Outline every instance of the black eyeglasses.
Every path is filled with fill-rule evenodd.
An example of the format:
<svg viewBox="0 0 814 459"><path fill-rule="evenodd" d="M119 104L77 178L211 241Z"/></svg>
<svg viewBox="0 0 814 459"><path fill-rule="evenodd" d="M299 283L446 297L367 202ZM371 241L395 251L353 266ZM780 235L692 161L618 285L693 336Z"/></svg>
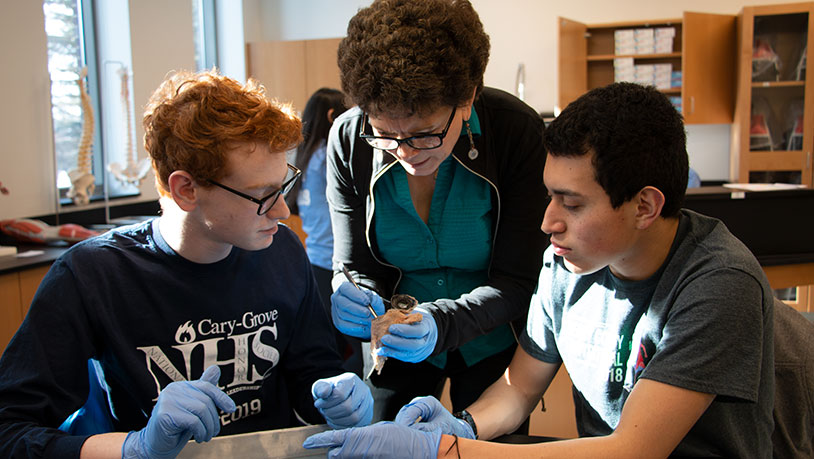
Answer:
<svg viewBox="0 0 814 459"><path fill-rule="evenodd" d="M365 134L365 127L368 123L368 115L365 114L360 128L359 137L365 140L368 144L374 148L382 150L396 150L402 143L406 143L411 147L418 150L434 149L441 146L456 113L454 106L452 112L443 131L437 134L423 134L401 139L390 137L383 137Z"/></svg>
<svg viewBox="0 0 814 459"><path fill-rule="evenodd" d="M259 199L212 180L208 180L208 182L225 190L258 204L257 215L265 215L275 204L281 195L287 195L291 190L302 173L300 169L290 164L286 164L289 170L293 175L282 184L281 188L271 193L264 197Z"/></svg>

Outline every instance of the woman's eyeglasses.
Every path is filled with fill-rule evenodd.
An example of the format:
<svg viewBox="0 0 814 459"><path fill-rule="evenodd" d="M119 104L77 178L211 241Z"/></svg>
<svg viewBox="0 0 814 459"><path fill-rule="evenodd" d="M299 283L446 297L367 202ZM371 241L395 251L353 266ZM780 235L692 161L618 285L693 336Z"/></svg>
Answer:
<svg viewBox="0 0 814 459"><path fill-rule="evenodd" d="M423 134L401 139L391 137L370 135L365 133L365 128L368 124L368 115L364 114L359 133L359 137L365 140L368 144L374 148L382 150L395 150L404 142L412 148L419 150L435 149L441 146L454 118L456 111L454 106L452 112L443 131L437 134Z"/></svg>

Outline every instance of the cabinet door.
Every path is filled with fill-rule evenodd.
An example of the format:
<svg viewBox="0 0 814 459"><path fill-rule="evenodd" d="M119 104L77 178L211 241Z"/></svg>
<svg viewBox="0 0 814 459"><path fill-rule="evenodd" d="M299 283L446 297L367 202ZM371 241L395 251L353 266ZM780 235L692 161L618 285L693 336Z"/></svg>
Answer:
<svg viewBox="0 0 814 459"><path fill-rule="evenodd" d="M292 103L293 106L299 110L303 110L308 97L306 86L305 69L305 41L283 41L253 42L247 44L247 60L248 76L256 79L266 87L268 96L279 101Z"/></svg>
<svg viewBox="0 0 814 459"><path fill-rule="evenodd" d="M305 44L305 64L306 86L307 98L317 90L323 87L337 89L341 89L341 85L337 60L337 52L340 38L329 39L307 40Z"/></svg>
<svg viewBox="0 0 814 459"><path fill-rule="evenodd" d="M682 102L684 119L687 124L724 124L732 122L735 94L736 16L686 12L683 18L683 61Z"/></svg>
<svg viewBox="0 0 814 459"><path fill-rule="evenodd" d="M588 90L587 83L587 26L577 21L559 17L558 21L559 35L559 56L558 77L559 87L558 108L561 110Z"/></svg>
<svg viewBox="0 0 814 459"><path fill-rule="evenodd" d="M0 352L3 351L21 323L22 322L19 280L18 272L0 275Z"/></svg>
<svg viewBox="0 0 814 459"><path fill-rule="evenodd" d="M42 280L50 268L50 265L27 269L19 272L20 291L21 317L25 317L32 300Z"/></svg>
<svg viewBox="0 0 814 459"><path fill-rule="evenodd" d="M735 119L732 136L731 172L732 180L742 182L779 182L812 185L814 178L812 171L812 149L814 138L814 78L806 72L805 65L814 55L814 50L810 47L814 25L814 3L799 3L749 7L744 8L739 19L738 86Z"/></svg>
<svg viewBox="0 0 814 459"><path fill-rule="evenodd" d="M340 81L337 63L337 49L341 38L287 41L252 42L247 44L247 61L248 75L260 81L266 87L269 97L292 104L295 109L302 113L310 96L321 87L340 89Z"/></svg>

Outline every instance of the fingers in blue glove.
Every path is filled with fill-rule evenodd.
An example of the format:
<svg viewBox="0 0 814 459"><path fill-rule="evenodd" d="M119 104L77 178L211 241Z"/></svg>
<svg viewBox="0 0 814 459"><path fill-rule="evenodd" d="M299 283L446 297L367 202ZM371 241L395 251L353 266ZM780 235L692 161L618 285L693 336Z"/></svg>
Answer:
<svg viewBox="0 0 814 459"><path fill-rule="evenodd" d="M232 413L236 408L234 402L216 386L221 373L217 366L212 366L206 369L200 380L190 381L179 381L171 383L160 393L146 427L139 431L128 434L122 446L122 456L127 457L145 457L150 456L165 457L175 457L192 437L198 442L208 441L220 432L220 422L218 409Z"/></svg>
<svg viewBox="0 0 814 459"><path fill-rule="evenodd" d="M433 396L424 396L415 398L401 408L393 421L397 424L408 426L415 424L417 419L426 422L430 421L438 413L442 411L447 411L445 407Z"/></svg>
<svg viewBox="0 0 814 459"><path fill-rule="evenodd" d="M379 356L392 357L402 361L412 363L421 362L432 354L438 338L437 326L434 319L430 313L420 310L416 310L424 316L420 322L409 324L395 324L390 326L387 334L381 338L382 346L379 350Z"/></svg>
<svg viewBox="0 0 814 459"><path fill-rule="evenodd" d="M303 447L307 449L332 448L343 445L346 437L350 431L350 429L344 429L340 430L331 430L319 433L308 437L303 443Z"/></svg>
<svg viewBox="0 0 814 459"><path fill-rule="evenodd" d="M349 282L343 282L331 296L332 320L337 329L347 335L365 339L370 339L370 323L373 317L368 306L369 304L379 316L384 313L384 306L380 296L366 289L361 290Z"/></svg>
<svg viewBox="0 0 814 459"><path fill-rule="evenodd" d="M388 458L393 459L424 457L437 457L440 441L442 435L440 431L432 432L423 432L397 425L391 422L380 422L371 426L334 431L323 432L312 436L305 440L302 446L309 449L322 448L331 448L328 454L329 458L342 457Z"/></svg>
<svg viewBox="0 0 814 459"><path fill-rule="evenodd" d="M164 432L170 434L174 431L179 432L187 430L198 443L208 441L220 432L220 422L218 409L228 412L232 412L237 408L230 397L217 387L220 374L220 368L214 365L206 369L200 380L170 383L161 393L152 414L151 418L155 415L159 428Z"/></svg>
<svg viewBox="0 0 814 459"><path fill-rule="evenodd" d="M314 405L325 418L329 425L335 428L344 428L365 425L369 424L372 419L373 398L369 388L359 377L352 373L345 373L337 376L316 381L312 386L312 394L315 401Z"/></svg>
<svg viewBox="0 0 814 459"><path fill-rule="evenodd" d="M204 372L199 380L209 383L212 386L202 385L203 389L212 399L218 408L225 412L230 413L234 412L236 409L236 405L232 399L224 392L218 388L218 383L221 375L220 368L216 365L210 365Z"/></svg>
<svg viewBox="0 0 814 459"><path fill-rule="evenodd" d="M430 396L424 397L416 397L410 403L406 405L400 410L395 419L396 424L405 425L415 429L427 432L432 432L440 430L443 434L456 435L463 438L475 439L475 435L468 423L455 417L434 397ZM415 421L420 415L420 423Z"/></svg>

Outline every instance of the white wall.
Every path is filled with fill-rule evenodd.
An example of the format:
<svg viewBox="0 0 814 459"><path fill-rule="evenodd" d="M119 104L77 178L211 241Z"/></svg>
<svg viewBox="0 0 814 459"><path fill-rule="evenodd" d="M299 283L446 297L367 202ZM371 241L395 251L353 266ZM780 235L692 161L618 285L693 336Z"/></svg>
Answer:
<svg viewBox="0 0 814 459"><path fill-rule="evenodd" d="M0 139L4 139L0 148L0 182L10 190L10 195L0 195L0 219L54 212L56 198L50 106L50 80L47 70L46 37L44 29L44 16L41 2L26 0L8 0L3 3L4 14L0 15L0 58L6 65L0 77L2 91L0 117Z"/></svg>

